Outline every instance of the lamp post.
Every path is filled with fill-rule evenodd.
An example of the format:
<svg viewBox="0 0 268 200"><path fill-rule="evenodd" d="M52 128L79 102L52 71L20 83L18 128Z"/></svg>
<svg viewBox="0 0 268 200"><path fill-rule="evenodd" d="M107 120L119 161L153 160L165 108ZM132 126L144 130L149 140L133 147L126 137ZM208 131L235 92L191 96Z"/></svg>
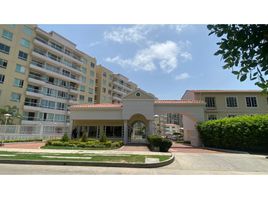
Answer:
<svg viewBox="0 0 268 200"><path fill-rule="evenodd" d="M155 113L154 118L158 118L158 125L156 122L155 131L155 132L159 134L160 130L160 116L156 114ZM159 128L159 132L158 130ZM155 121L156 121L156 120L155 119Z"/></svg>
<svg viewBox="0 0 268 200"><path fill-rule="evenodd" d="M12 115L8 113L6 113L5 115L4 113L5 120L6 118L5 122L5 126L6 126L8 118L10 118Z"/></svg>

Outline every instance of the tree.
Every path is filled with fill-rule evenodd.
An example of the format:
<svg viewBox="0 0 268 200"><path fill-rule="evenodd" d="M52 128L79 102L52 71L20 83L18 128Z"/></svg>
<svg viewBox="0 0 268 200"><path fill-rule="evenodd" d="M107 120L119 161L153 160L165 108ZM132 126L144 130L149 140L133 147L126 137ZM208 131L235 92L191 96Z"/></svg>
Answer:
<svg viewBox="0 0 268 200"><path fill-rule="evenodd" d="M17 119L22 119L22 115L19 113L19 109L15 106L6 105L6 106L3 107L5 108L0 108L0 124L5 124L5 122L6 118L5 118L4 114L8 114L7 113L11 115L12 116L8 118L7 123L7 124L12 125L14 120Z"/></svg>
<svg viewBox="0 0 268 200"><path fill-rule="evenodd" d="M210 31L209 35L213 34L222 40L216 44L219 46L219 50L213 55L220 55L224 61L225 65L222 67L225 69L231 69L233 74L237 76L237 77L241 82L247 79L254 80L256 85L263 89L264 93L268 91L268 79L267 81L268 73L268 25L208 25L207 27Z"/></svg>

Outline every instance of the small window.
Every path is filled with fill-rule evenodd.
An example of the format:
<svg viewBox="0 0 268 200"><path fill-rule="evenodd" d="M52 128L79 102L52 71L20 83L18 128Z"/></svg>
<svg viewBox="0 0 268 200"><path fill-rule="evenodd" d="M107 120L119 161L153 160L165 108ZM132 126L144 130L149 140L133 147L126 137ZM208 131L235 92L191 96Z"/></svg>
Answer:
<svg viewBox="0 0 268 200"><path fill-rule="evenodd" d="M106 88L102 88L102 92L105 93L106 92Z"/></svg>
<svg viewBox="0 0 268 200"><path fill-rule="evenodd" d="M86 81L86 77L82 76L81 79L81 80L84 84Z"/></svg>
<svg viewBox="0 0 268 200"><path fill-rule="evenodd" d="M19 79L15 78L13 84L13 86L22 88L23 86L24 81Z"/></svg>
<svg viewBox="0 0 268 200"><path fill-rule="evenodd" d="M94 80L90 79L89 82L89 86L93 87L94 85Z"/></svg>
<svg viewBox="0 0 268 200"><path fill-rule="evenodd" d="M236 97L226 97L227 108L228 107L237 107L237 101Z"/></svg>
<svg viewBox="0 0 268 200"><path fill-rule="evenodd" d="M216 120L217 118L218 117L214 114L210 114L209 116L208 114L208 120Z"/></svg>
<svg viewBox="0 0 268 200"><path fill-rule="evenodd" d="M88 97L88 103L93 103L93 98L92 97Z"/></svg>
<svg viewBox="0 0 268 200"><path fill-rule="evenodd" d="M257 101L256 97L246 97L246 101L247 107L257 107Z"/></svg>
<svg viewBox="0 0 268 200"><path fill-rule="evenodd" d="M94 92L95 91L91 88L87 88L89 89L88 92L89 90L89 94L93 94Z"/></svg>
<svg viewBox="0 0 268 200"><path fill-rule="evenodd" d="M93 68L95 67L95 64L91 62L90 66Z"/></svg>
<svg viewBox="0 0 268 200"><path fill-rule="evenodd" d="M85 86L83 85L80 86L80 91L85 92Z"/></svg>
<svg viewBox="0 0 268 200"><path fill-rule="evenodd" d="M4 83L5 77L5 75L1 74L0 75L0 84Z"/></svg>
<svg viewBox="0 0 268 200"><path fill-rule="evenodd" d="M19 51L18 58L26 61L27 60L28 54L22 51Z"/></svg>
<svg viewBox="0 0 268 200"><path fill-rule="evenodd" d="M215 108L215 97L205 97L206 107L213 108Z"/></svg>
<svg viewBox="0 0 268 200"><path fill-rule="evenodd" d="M0 68L2 68L6 69L7 67L7 65L8 61L3 59L0 59Z"/></svg>
<svg viewBox="0 0 268 200"><path fill-rule="evenodd" d="M21 94L16 93L12 93L10 99L12 101L19 102L21 97Z"/></svg>
<svg viewBox="0 0 268 200"><path fill-rule="evenodd" d="M87 71L88 70L84 67L82 67L81 70L85 75Z"/></svg>
<svg viewBox="0 0 268 200"><path fill-rule="evenodd" d="M26 35L31 36L33 31L32 28L31 28L28 26L24 25L23 30L23 31Z"/></svg>
<svg viewBox="0 0 268 200"><path fill-rule="evenodd" d="M79 95L79 99L80 101L84 101L84 96L83 95Z"/></svg>
<svg viewBox="0 0 268 200"><path fill-rule="evenodd" d="M95 72L94 71L90 71L90 76L93 77L95 76Z"/></svg>
<svg viewBox="0 0 268 200"><path fill-rule="evenodd" d="M138 96L140 96L142 95L138 92L137 91L136 96L140 97Z"/></svg>
<svg viewBox="0 0 268 200"><path fill-rule="evenodd" d="M30 41L23 38L20 40L20 44L22 47L29 48L30 48Z"/></svg>
<svg viewBox="0 0 268 200"><path fill-rule="evenodd" d="M16 67L16 72L21 73L25 73L26 69L25 71L25 67L19 64L17 64Z"/></svg>
<svg viewBox="0 0 268 200"><path fill-rule="evenodd" d="M11 41L12 41L13 35L13 33L6 30L3 30L2 35L2 37Z"/></svg>
<svg viewBox="0 0 268 200"><path fill-rule="evenodd" d="M7 54L9 54L10 50L10 47L4 44L0 43L0 52Z"/></svg>

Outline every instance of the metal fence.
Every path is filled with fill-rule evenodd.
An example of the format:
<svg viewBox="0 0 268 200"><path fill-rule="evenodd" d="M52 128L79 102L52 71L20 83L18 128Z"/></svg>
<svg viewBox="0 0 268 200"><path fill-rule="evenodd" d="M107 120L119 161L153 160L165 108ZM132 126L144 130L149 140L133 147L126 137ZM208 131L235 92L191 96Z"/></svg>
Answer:
<svg viewBox="0 0 268 200"><path fill-rule="evenodd" d="M60 138L65 133L69 133L69 127L63 127L47 125L0 125L0 140L13 140L40 139L53 139Z"/></svg>

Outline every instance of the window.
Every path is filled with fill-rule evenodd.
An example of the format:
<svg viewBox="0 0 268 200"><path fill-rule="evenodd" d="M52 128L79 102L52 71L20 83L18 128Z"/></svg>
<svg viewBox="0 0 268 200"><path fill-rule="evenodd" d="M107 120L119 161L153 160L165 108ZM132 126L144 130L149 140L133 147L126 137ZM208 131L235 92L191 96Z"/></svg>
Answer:
<svg viewBox="0 0 268 200"><path fill-rule="evenodd" d="M93 77L95 76L95 72L94 71L90 71L90 76Z"/></svg>
<svg viewBox="0 0 268 200"><path fill-rule="evenodd" d="M79 99L80 101L84 101L84 96L83 95L79 95Z"/></svg>
<svg viewBox="0 0 268 200"><path fill-rule="evenodd" d="M92 97L88 97L88 103L93 103L93 98Z"/></svg>
<svg viewBox="0 0 268 200"><path fill-rule="evenodd" d="M102 88L102 92L105 93L106 92L106 88Z"/></svg>
<svg viewBox="0 0 268 200"><path fill-rule="evenodd" d="M137 91L136 96L140 97L138 96L140 96L142 95L138 92Z"/></svg>
<svg viewBox="0 0 268 200"><path fill-rule="evenodd" d="M106 72L103 72L103 77L106 77Z"/></svg>
<svg viewBox="0 0 268 200"><path fill-rule="evenodd" d="M62 122L63 122L65 121L65 117L67 116L63 115L55 114L55 121Z"/></svg>
<svg viewBox="0 0 268 200"><path fill-rule="evenodd" d="M2 37L11 41L12 41L13 35L13 33L6 30L3 30L2 35Z"/></svg>
<svg viewBox="0 0 268 200"><path fill-rule="evenodd" d="M210 114L209 116L208 114L208 120L216 120L217 118L218 117L214 114Z"/></svg>
<svg viewBox="0 0 268 200"><path fill-rule="evenodd" d="M86 77L82 76L81 79L81 80L84 84L86 81Z"/></svg>
<svg viewBox="0 0 268 200"><path fill-rule="evenodd" d="M0 67L6 69L7 67L7 65L8 61L3 59L0 59Z"/></svg>
<svg viewBox="0 0 268 200"><path fill-rule="evenodd" d="M24 81L19 79L15 78L13 82L13 86L22 88L23 86Z"/></svg>
<svg viewBox="0 0 268 200"><path fill-rule="evenodd" d="M21 94L16 93L12 93L11 96L10 100L12 101L19 102L21 97Z"/></svg>
<svg viewBox="0 0 268 200"><path fill-rule="evenodd" d="M5 77L5 75L1 74L0 75L0 82L1 84L4 83Z"/></svg>
<svg viewBox="0 0 268 200"><path fill-rule="evenodd" d="M26 61L27 60L28 54L22 51L19 51L18 58Z"/></svg>
<svg viewBox="0 0 268 200"><path fill-rule="evenodd" d="M0 43L0 52L7 54L9 54L10 50L10 47L4 44Z"/></svg>
<svg viewBox="0 0 268 200"><path fill-rule="evenodd" d="M16 65L16 70L15 71L19 73L25 73L25 67L19 64Z"/></svg>
<svg viewBox="0 0 268 200"><path fill-rule="evenodd" d="M89 88L88 92L90 93L88 94L93 94L94 90L91 88Z"/></svg>
<svg viewBox="0 0 268 200"><path fill-rule="evenodd" d="M256 97L246 97L246 101L247 107L257 107L257 101Z"/></svg>
<svg viewBox="0 0 268 200"><path fill-rule="evenodd" d="M93 68L95 67L95 64L91 62L90 66Z"/></svg>
<svg viewBox="0 0 268 200"><path fill-rule="evenodd" d="M25 25L24 24L23 31L26 35L31 36L33 31L32 32L32 28L29 27Z"/></svg>
<svg viewBox="0 0 268 200"><path fill-rule="evenodd" d="M89 86L93 87L94 85L94 80L90 79L89 82Z"/></svg>
<svg viewBox="0 0 268 200"><path fill-rule="evenodd" d="M81 70L84 74L88 71L87 70L85 67L82 67Z"/></svg>
<svg viewBox="0 0 268 200"><path fill-rule="evenodd" d="M215 97L205 97L206 107L215 107Z"/></svg>
<svg viewBox="0 0 268 200"><path fill-rule="evenodd" d="M56 109L57 108L59 110L66 110L67 106L66 108L66 104L59 102L58 101Z"/></svg>
<svg viewBox="0 0 268 200"><path fill-rule="evenodd" d="M23 38L20 40L20 44L22 47L29 48L30 48L30 41Z"/></svg>
<svg viewBox="0 0 268 200"><path fill-rule="evenodd" d="M81 85L80 87L80 91L85 92L85 86Z"/></svg>
<svg viewBox="0 0 268 200"><path fill-rule="evenodd" d="M226 97L227 108L228 107L237 107L237 101L236 97Z"/></svg>

